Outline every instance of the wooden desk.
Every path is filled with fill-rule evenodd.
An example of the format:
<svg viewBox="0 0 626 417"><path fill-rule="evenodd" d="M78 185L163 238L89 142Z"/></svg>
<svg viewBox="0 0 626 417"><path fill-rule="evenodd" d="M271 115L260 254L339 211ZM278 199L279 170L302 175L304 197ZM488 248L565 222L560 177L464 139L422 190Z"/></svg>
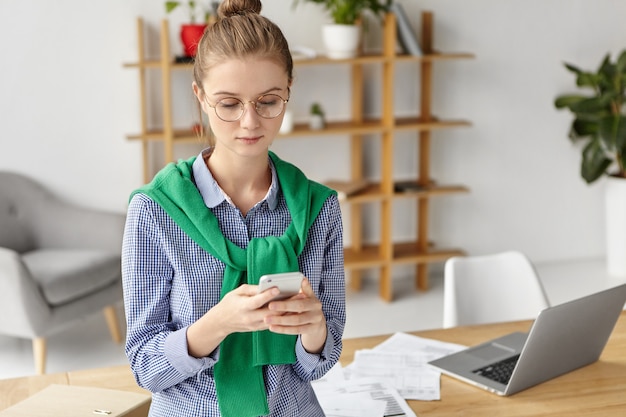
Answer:
<svg viewBox="0 0 626 417"><path fill-rule="evenodd" d="M626 312L623 312L611 337L601 357L600 361L509 397L500 397L446 376L441 378L441 401L426 402L409 401L411 408L420 416L491 416L500 415L509 417L530 416L626 416ZM136 385L127 365L121 366L11 379L0 380L0 410L26 398L53 383L117 389L147 393ZM467 345L472 345L514 331L528 331L531 321L518 322L414 332L418 336ZM345 366L352 362L355 350L373 347L386 339L389 335L345 340L341 363Z"/></svg>
<svg viewBox="0 0 626 417"><path fill-rule="evenodd" d="M600 417L613 416L626 416L626 311L623 311L619 320L599 361L590 365L523 391L509 397L501 397L444 375L441 378L441 401L426 402L409 400L408 403L418 416L456 417L461 416L505 416L510 417L529 416L596 416ZM498 336L517 331L529 331L532 321L505 323L416 332L411 333L422 337L466 345L474 345ZM373 337L345 340L341 360L342 365L347 365L353 361L355 351L359 349L371 348L385 340L388 336Z"/></svg>

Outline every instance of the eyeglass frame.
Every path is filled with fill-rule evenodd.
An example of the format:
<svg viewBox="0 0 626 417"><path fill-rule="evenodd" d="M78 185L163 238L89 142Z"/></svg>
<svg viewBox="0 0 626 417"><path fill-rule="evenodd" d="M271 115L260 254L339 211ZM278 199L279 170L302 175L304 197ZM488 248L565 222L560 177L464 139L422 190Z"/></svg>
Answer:
<svg viewBox="0 0 626 417"><path fill-rule="evenodd" d="M205 94L204 100L207 105L208 106L214 109L215 115L221 120L225 122L234 122L238 121L242 118L246 111L246 104L250 103L254 105L255 113L260 117L264 119L269 120L279 117L281 113L283 113L290 98L290 87L287 88L288 94L287 100L281 96L275 93L271 93L263 94L258 97L254 100L244 101L236 97L225 97L219 100L213 105L208 101L208 98ZM283 107L280 112L276 115L272 117L266 117L260 114L259 113L257 107L260 99L269 95L273 95L279 97L283 103ZM237 100L240 103L242 111L238 118L231 120L226 120L219 116L216 108L219 103L224 100L228 100L229 99Z"/></svg>

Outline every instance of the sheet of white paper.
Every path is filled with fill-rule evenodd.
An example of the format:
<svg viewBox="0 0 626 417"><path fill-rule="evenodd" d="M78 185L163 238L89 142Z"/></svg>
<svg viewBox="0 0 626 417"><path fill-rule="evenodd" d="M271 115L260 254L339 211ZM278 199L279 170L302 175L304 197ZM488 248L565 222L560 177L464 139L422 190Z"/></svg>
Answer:
<svg viewBox="0 0 626 417"><path fill-rule="evenodd" d="M312 382L312 386L319 401L327 417L382 417L386 416L403 417L417 417L404 400L397 391L386 383L366 378L347 380L343 377L343 369L338 363L321 379Z"/></svg>
<svg viewBox="0 0 626 417"><path fill-rule="evenodd" d="M466 346L416 336L405 333L397 332L374 348L376 350L380 350L398 352L415 352L417 351L432 354L437 358L454 353L466 348Z"/></svg>
<svg viewBox="0 0 626 417"><path fill-rule="evenodd" d="M326 417L383 417L386 407L386 402L372 399L367 393L328 393L327 395L317 396Z"/></svg>
<svg viewBox="0 0 626 417"><path fill-rule="evenodd" d="M377 380L385 381L397 390L403 398L428 401L440 400L440 373L427 365L427 362L457 351L464 349L464 346L419 337L403 333L396 333L373 349L356 351L354 362L350 365L348 375L350 379L355 378L373 377Z"/></svg>
<svg viewBox="0 0 626 417"><path fill-rule="evenodd" d="M371 350L360 350L356 352L354 364L351 369L351 379L371 377L379 381L383 381L395 388L404 399L411 399L429 401L440 399L440 373L425 364L431 359L430 355L419 353L400 353Z"/></svg>

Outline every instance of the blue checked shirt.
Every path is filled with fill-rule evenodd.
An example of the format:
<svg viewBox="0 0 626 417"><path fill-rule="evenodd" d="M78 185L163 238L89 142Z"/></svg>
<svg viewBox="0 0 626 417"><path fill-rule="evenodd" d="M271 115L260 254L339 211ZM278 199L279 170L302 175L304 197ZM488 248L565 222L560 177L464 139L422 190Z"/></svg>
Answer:
<svg viewBox="0 0 626 417"><path fill-rule="evenodd" d="M205 251L187 236L160 206L143 194L137 194L130 201L123 244L123 280L127 329L126 352L137 383L152 392L151 417L196 416L220 416L212 368L220 357L219 346L208 357L196 358L188 354L186 329L219 302L225 264ZM305 247L298 259L301 272L309 279L316 294L322 303L328 329L328 336L321 355L305 352L299 337L296 343L296 363L288 365L269 365L264 367L265 384L271 416L290 417L324 416L309 382L323 376L339 359L342 346L341 340L345 322L345 290L341 212L337 198L333 195L327 200L310 230ZM204 163L202 152L193 165L194 180L207 206L216 215L223 235L242 248L246 247L252 238L283 234L291 219L272 164L272 184L265 198L249 211L245 218L221 190Z"/></svg>

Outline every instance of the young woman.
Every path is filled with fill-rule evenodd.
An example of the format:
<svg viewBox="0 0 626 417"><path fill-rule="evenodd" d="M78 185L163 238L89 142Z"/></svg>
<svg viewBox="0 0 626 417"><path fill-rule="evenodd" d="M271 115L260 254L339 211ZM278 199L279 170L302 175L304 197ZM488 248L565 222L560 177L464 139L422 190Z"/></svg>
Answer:
<svg viewBox="0 0 626 417"><path fill-rule="evenodd" d="M301 171L268 150L279 130L290 93L293 65L287 43L279 28L260 14L260 0L225 0L220 4L218 21L206 30L195 57L193 90L209 120L216 143L196 157L164 167L150 183L134 192L129 205L123 248L123 276L127 329L126 351L137 383L153 393L150 416L298 416L324 416L309 382L323 376L339 360L345 317L345 294L341 213L335 192L306 178ZM262 274L299 271L306 275L299 293L283 301L270 301L279 291L275 288L259 293L257 284Z"/></svg>

